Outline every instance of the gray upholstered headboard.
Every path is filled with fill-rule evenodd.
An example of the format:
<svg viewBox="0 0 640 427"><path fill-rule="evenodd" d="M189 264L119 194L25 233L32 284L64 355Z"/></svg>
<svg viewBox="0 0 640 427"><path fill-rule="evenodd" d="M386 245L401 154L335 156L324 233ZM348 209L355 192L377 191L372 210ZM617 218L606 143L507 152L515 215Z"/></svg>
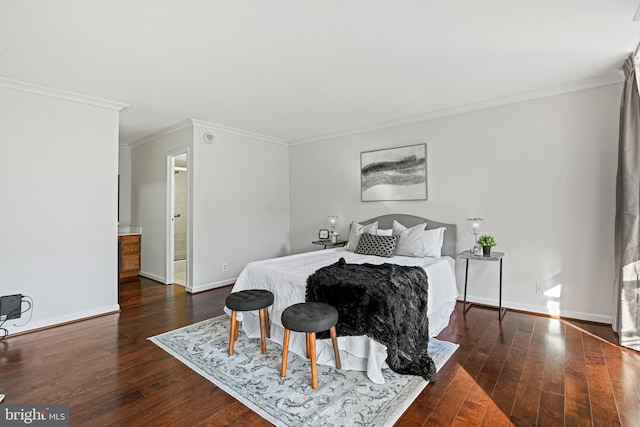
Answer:
<svg viewBox="0 0 640 427"><path fill-rule="evenodd" d="M416 225L421 224L426 222L427 225L425 229L435 229L441 227L446 227L446 230L444 234L444 243L442 249L442 255L450 256L454 258L457 256L456 249L456 232L457 226L454 224L443 223L420 217L412 215L400 214L389 214L369 219L358 223L365 225L378 221L378 228L385 229L391 229L394 220L409 228Z"/></svg>

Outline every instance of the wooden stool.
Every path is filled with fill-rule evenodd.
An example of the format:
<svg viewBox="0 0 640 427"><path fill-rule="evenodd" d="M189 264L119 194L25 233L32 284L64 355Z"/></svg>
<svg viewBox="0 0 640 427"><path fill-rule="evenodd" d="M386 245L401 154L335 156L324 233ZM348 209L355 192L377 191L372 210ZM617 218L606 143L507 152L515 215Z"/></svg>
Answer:
<svg viewBox="0 0 640 427"><path fill-rule="evenodd" d="M253 289L231 293L226 299L226 305L231 311L230 337L228 354L233 356L234 348L234 344L238 337L239 323L236 319L237 311L250 311L259 310L260 330L262 345L262 354L266 353L266 337L270 338L270 328L269 317L267 308L273 304L274 300L274 296L271 292L266 290Z"/></svg>
<svg viewBox="0 0 640 427"><path fill-rule="evenodd" d="M304 332L306 335L306 356L311 359L312 388L317 389L318 384L316 360L316 333L329 330L332 341L337 368L341 370L341 365L337 340L336 325L338 321L338 312L333 306L319 302L308 302L293 305L284 310L281 318L284 329L283 351L281 371L281 376L285 378L288 358L288 349L291 330L298 332Z"/></svg>

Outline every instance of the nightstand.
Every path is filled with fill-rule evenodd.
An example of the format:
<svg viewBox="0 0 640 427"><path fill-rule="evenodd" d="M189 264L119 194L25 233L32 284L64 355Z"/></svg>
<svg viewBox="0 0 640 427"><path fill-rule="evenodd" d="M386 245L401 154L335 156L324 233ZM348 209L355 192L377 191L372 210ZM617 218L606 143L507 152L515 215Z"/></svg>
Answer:
<svg viewBox="0 0 640 427"><path fill-rule="evenodd" d="M340 240L339 240L334 243L333 244L331 240L315 240L317 241L312 241L312 244L325 246L324 247L323 249L326 249L328 247L342 247L346 245L348 241Z"/></svg>
<svg viewBox="0 0 640 427"><path fill-rule="evenodd" d="M506 312L506 308L502 307L502 261L505 254L504 252L496 252L492 251L490 256L474 255L469 251L459 253L458 258L466 259L464 294L464 309L463 311L465 314L474 303L467 303L466 297L467 295L467 288L468 274L469 260L488 261L499 262L499 304L498 306L499 320L501 320Z"/></svg>

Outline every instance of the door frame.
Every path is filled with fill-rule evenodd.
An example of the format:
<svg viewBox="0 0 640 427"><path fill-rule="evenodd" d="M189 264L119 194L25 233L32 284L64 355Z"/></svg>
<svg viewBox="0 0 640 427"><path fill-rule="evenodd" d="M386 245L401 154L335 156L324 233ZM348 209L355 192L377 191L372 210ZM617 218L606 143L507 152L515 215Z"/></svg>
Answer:
<svg viewBox="0 0 640 427"><path fill-rule="evenodd" d="M187 290L191 289L191 246L190 242L191 236L191 200L192 164L190 149L185 147L167 153L167 189L166 212L166 242L165 279L164 283L168 285L173 284L174 280L174 262L175 242L174 238L175 224L175 175L174 171L176 164L176 157L180 155L186 154L187 158L187 204L185 218L187 222L186 241L186 280L185 287Z"/></svg>

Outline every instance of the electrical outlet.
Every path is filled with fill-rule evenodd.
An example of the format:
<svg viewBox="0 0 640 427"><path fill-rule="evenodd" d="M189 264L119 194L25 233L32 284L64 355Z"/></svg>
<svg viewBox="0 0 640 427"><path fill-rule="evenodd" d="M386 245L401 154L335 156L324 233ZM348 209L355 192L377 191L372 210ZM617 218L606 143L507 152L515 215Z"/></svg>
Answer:
<svg viewBox="0 0 640 427"><path fill-rule="evenodd" d="M228 266L227 262L223 262L222 265L222 271L226 271L228 270Z"/></svg>
<svg viewBox="0 0 640 427"><path fill-rule="evenodd" d="M543 292L542 287L542 282L537 282L535 283L536 287L536 293L539 294Z"/></svg>

